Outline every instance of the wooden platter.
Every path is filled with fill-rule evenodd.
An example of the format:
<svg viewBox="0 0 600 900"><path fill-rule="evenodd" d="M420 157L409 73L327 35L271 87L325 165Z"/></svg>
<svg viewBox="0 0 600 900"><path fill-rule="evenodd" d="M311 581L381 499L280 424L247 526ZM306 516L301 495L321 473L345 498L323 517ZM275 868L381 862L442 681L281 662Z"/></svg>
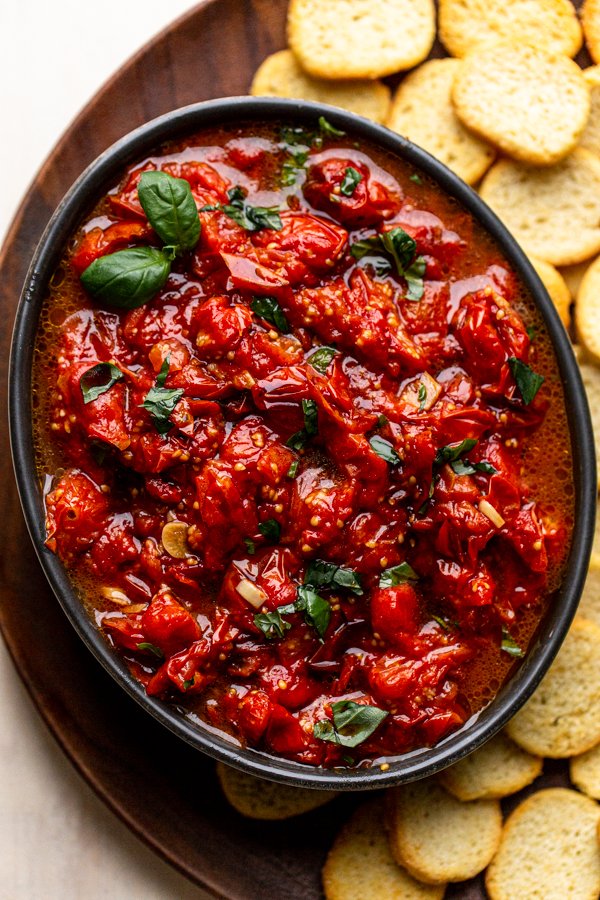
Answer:
<svg viewBox="0 0 600 900"><path fill-rule="evenodd" d="M147 716L116 685L85 648L63 614L40 569L23 520L12 471L7 428L0 430L0 468L4 505L0 526L0 627L18 671L43 718L71 761L110 808L141 838L188 877L220 897L232 900L252 900L261 895L274 900L315 900L321 896L320 869L333 836L359 798L354 794L341 797L325 808L288 822L271 824L244 820L224 801L215 776L213 762L174 737ZM147 45L106 84L72 124L37 175L13 223L0 256L0 312L5 326L0 335L0 411L6 423L6 387L11 325L31 254L55 206L76 177L101 151L132 128L171 109L205 99L246 93L255 69L266 55L285 46L286 0L205 0ZM485 897L481 880L452 887L445 896L470 900ZM539 783L566 783L565 764L551 764ZM444 55L438 46L432 55Z"/></svg>

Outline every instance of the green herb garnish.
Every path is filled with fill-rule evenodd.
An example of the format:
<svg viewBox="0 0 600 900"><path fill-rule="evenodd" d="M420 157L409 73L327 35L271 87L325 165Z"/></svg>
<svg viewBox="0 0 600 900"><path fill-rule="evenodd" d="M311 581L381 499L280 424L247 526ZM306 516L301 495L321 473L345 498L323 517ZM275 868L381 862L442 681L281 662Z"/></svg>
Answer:
<svg viewBox="0 0 600 900"><path fill-rule="evenodd" d="M342 130L335 128L324 116L320 116L318 120L319 128L323 135L330 137L344 137L346 133Z"/></svg>
<svg viewBox="0 0 600 900"><path fill-rule="evenodd" d="M239 225L247 231L254 232L264 229L281 230L283 226L281 220L278 207L264 207L252 206L246 202L246 192L238 185L228 191L229 203L222 207L224 213L231 218Z"/></svg>
<svg viewBox="0 0 600 900"><path fill-rule="evenodd" d="M261 318L273 325L281 332L285 334L290 332L290 326L284 313L276 298L269 296L254 296L251 302L250 306L253 312Z"/></svg>
<svg viewBox="0 0 600 900"><path fill-rule="evenodd" d="M502 633L501 650L511 656L519 659L525 655L524 651L511 636L507 629L503 626Z"/></svg>
<svg viewBox="0 0 600 900"><path fill-rule="evenodd" d="M544 377L534 372L527 364L515 357L509 357L508 362L512 374L516 382L524 403L528 405L532 402L544 381Z"/></svg>
<svg viewBox="0 0 600 900"><path fill-rule="evenodd" d="M418 580L419 576L406 561L396 566L384 570L381 574L379 580L379 587L382 588L394 587L407 582Z"/></svg>
<svg viewBox="0 0 600 900"><path fill-rule="evenodd" d="M308 357L308 361L320 374L325 375L330 363L338 351L331 347L324 346L318 349Z"/></svg>
<svg viewBox="0 0 600 900"><path fill-rule="evenodd" d="M357 573L350 569L342 567L324 560L315 559L310 562L304 578L304 584L314 588L333 589L340 588L349 590L360 597L364 592Z"/></svg>
<svg viewBox="0 0 600 900"><path fill-rule="evenodd" d="M256 546L254 541L250 537L245 537L244 542L246 546L249 555L254 555L256 550Z"/></svg>
<svg viewBox="0 0 600 900"><path fill-rule="evenodd" d="M297 599L294 605L296 611L300 611L304 612L305 620L310 626L314 627L320 638L323 639L331 618L331 609L330 604L310 587L306 585L298 587L297 595Z"/></svg>
<svg viewBox="0 0 600 900"><path fill-rule="evenodd" d="M141 642L137 644L137 650L143 651L150 652L158 658L162 660L164 657L162 650L154 644L149 642Z"/></svg>
<svg viewBox="0 0 600 900"><path fill-rule="evenodd" d="M340 192L343 196L350 197L352 196L358 184L363 180L363 177L354 167L350 166L345 169L343 180L340 185Z"/></svg>
<svg viewBox="0 0 600 900"><path fill-rule="evenodd" d="M137 247L123 250L97 258L84 271L81 276L81 281L85 289L97 300L118 308L131 309L141 306L153 297L166 284L171 268L171 259L163 251L153 247Z"/></svg>
<svg viewBox="0 0 600 900"><path fill-rule="evenodd" d="M282 618L282 612L287 612L294 607L285 606L270 612L257 614L254 617L254 623L268 640L285 637L285 632L291 628L291 623Z"/></svg>
<svg viewBox="0 0 600 900"><path fill-rule="evenodd" d="M277 543L280 539L281 529L280 523L274 518L270 518L264 522L258 524L258 530L266 539L273 543Z"/></svg>
<svg viewBox="0 0 600 900"><path fill-rule="evenodd" d="M192 249L198 241L200 234L200 222L196 206L189 183L183 179L172 177L167 173L159 171L147 171L142 174L138 188L138 197L150 223L163 242L176 248L176 252Z"/></svg>
<svg viewBox="0 0 600 900"><path fill-rule="evenodd" d="M393 466L399 465L402 461L401 458L391 443L378 435L375 435L369 439L369 443L374 452L388 463Z"/></svg>
<svg viewBox="0 0 600 900"><path fill-rule="evenodd" d="M421 256L415 257L416 243L413 238L400 227L396 227L389 231L380 233L372 237L355 242L349 250L357 261L368 255L387 253L392 260L398 275L405 278L408 288L406 299L413 301L421 300L424 290L423 280L426 267L425 259Z"/></svg>
<svg viewBox="0 0 600 900"><path fill-rule="evenodd" d="M333 722L326 719L316 722L313 728L313 735L321 740L352 748L362 743L373 734L377 728L390 713L374 706L359 704L349 699L332 703L331 708L333 716Z"/></svg>
<svg viewBox="0 0 600 900"><path fill-rule="evenodd" d="M165 359L158 374L155 385L150 389L141 405L148 411L158 432L164 435L171 429L170 417L184 393L184 389L166 389L164 385L169 372L170 362L170 353Z"/></svg>
<svg viewBox="0 0 600 900"><path fill-rule="evenodd" d="M300 463L300 460L296 459L291 464L286 474L288 478L293 479L296 477Z"/></svg>
<svg viewBox="0 0 600 900"><path fill-rule="evenodd" d="M111 388L116 383L124 377L120 369L111 363L107 362L102 362L92 367L84 372L80 379L80 388L82 393L84 405L92 402ZM100 384L96 383L101 380Z"/></svg>

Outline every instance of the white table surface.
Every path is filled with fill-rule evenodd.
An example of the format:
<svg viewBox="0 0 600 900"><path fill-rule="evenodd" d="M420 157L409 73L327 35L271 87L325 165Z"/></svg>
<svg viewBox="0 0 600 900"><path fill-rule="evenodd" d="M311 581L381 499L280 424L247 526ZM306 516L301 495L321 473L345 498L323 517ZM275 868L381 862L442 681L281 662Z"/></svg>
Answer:
<svg viewBox="0 0 600 900"><path fill-rule="evenodd" d="M0 644L0 900L175 900L202 900L209 897L144 847L97 798L72 767L45 728L17 676L4 644ZM21 198L50 149L77 112L107 78L143 43L191 6L190 0L104 0L90 3L85 0L0 0L0 115L4 126L0 149L0 243Z"/></svg>

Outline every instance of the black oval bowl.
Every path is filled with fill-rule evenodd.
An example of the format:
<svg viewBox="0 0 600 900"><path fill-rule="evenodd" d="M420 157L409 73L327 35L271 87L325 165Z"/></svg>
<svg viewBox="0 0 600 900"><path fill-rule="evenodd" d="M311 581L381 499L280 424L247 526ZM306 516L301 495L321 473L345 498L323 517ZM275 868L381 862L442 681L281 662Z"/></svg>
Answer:
<svg viewBox="0 0 600 900"><path fill-rule="evenodd" d="M11 352L9 412L12 453L20 496L30 534L46 576L70 621L91 652L130 696L167 728L194 747L244 771L284 783L319 789L355 790L378 788L430 776L476 749L501 729L531 695L556 655L576 610L587 569L593 534L596 497L596 475L593 437L587 401L571 345L552 303L526 256L497 217L468 186L431 155L386 128L331 107L312 103L262 98L235 97L202 103L176 110L144 125L114 144L87 168L65 196L52 217L37 248L25 282L16 318ZM389 768L330 770L312 767L236 745L207 725L189 721L171 705L147 695L87 615L60 560L45 547L43 498L34 462L32 429L31 378L34 340L40 312L51 277L69 237L107 189L121 177L125 168L158 148L164 141L189 135L203 127L275 120L313 126L323 114L333 125L399 156L432 177L444 192L456 198L489 233L530 292L543 317L555 351L564 387L573 456L575 491L575 526L564 582L522 662L489 705L470 719L461 729L437 745L389 759Z"/></svg>

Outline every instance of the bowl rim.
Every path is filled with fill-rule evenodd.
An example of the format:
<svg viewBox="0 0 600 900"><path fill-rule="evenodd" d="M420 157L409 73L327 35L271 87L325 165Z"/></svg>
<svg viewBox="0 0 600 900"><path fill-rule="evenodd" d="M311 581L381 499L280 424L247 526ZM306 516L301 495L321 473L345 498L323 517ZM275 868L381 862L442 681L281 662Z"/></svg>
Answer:
<svg viewBox="0 0 600 900"><path fill-rule="evenodd" d="M269 98L231 97L203 102L176 109L146 123L115 142L84 170L56 208L37 246L23 286L14 324L9 367L9 430L15 477L27 526L43 570L65 614L89 650L129 696L169 730L195 748L245 772L285 784L325 790L351 791L387 787L429 776L463 758L497 733L532 694L556 655L576 611L585 578L593 539L597 488L594 440L588 403L571 343L553 304L528 258L504 225L478 195L435 157L387 128L340 109L312 102ZM175 705L148 696L95 625L72 586L62 562L45 547L43 499L34 462L32 425L31 378L35 332L46 288L68 239L85 215L129 165L158 150L163 143L213 126L272 121L314 126L321 115L335 126L403 159L432 178L445 193L455 198L489 233L527 289L543 319L555 353L564 391L573 461L575 521L564 580L537 631L527 654L489 705L469 719L459 730L433 747L386 759L390 768L327 769L309 766L248 748L220 736L220 732L198 719L197 724L176 711Z"/></svg>

